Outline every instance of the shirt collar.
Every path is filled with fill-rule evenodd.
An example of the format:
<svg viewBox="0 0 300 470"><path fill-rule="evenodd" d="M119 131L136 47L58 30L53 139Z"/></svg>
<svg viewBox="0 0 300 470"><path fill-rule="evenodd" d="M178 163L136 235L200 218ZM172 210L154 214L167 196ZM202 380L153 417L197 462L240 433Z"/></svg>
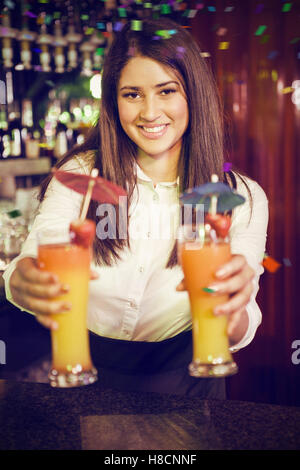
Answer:
<svg viewBox="0 0 300 470"><path fill-rule="evenodd" d="M153 180L147 175L144 172L138 164L139 163L135 162L136 169L137 181L141 183L149 183L153 185ZM172 187L170 188L177 187L179 184L179 175L176 180L172 182L161 182L157 183L161 186L166 187Z"/></svg>

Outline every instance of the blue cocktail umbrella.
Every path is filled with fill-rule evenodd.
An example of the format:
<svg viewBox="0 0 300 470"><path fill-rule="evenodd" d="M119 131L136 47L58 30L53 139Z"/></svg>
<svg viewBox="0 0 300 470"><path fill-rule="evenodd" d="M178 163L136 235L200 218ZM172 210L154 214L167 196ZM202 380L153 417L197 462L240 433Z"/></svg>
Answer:
<svg viewBox="0 0 300 470"><path fill-rule="evenodd" d="M231 210L235 207L245 202L245 198L237 193L226 184L218 181L213 181L187 190L180 196L180 201L182 205L186 204L190 204L194 206L198 204L204 204L204 212L209 212L213 201L215 201L215 211L212 212L223 213ZM211 179L215 179L215 174Z"/></svg>

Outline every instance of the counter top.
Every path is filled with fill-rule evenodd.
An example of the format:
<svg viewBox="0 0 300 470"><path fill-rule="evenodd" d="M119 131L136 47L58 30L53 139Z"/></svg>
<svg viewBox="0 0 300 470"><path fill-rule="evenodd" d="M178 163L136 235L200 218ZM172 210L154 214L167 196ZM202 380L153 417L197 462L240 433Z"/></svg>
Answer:
<svg viewBox="0 0 300 470"><path fill-rule="evenodd" d="M300 449L300 408L227 400L207 400L149 393L126 393L102 388L100 380L95 384L84 387L68 389L53 389L48 384L19 382L0 380L0 449L6 450L17 449L43 449L60 450L64 449L133 450L162 450L245 449Z"/></svg>
<svg viewBox="0 0 300 470"><path fill-rule="evenodd" d="M0 172L1 176L9 176L7 175L17 176L40 175L49 173L51 169L51 159L47 157L41 157L36 159L20 158L10 158L6 160L0 160Z"/></svg>

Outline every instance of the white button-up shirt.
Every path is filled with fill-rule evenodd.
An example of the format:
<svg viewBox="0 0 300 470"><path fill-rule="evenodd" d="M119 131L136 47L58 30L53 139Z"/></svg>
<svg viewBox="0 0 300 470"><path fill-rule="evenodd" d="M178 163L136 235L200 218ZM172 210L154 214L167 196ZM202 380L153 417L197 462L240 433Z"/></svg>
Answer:
<svg viewBox="0 0 300 470"><path fill-rule="evenodd" d="M135 341L160 341L174 336L191 328L191 317L189 301L187 292L177 292L176 287L184 277L180 266L166 269L166 265L173 247L178 223L178 182L153 184L152 180L136 165L137 183L129 210L130 218L129 229L130 249L126 248L122 252L122 259L112 266L92 266L99 274L99 279L91 281L88 310L88 328L96 334L107 337ZM247 190L237 177L238 183L237 191L246 198L246 202L234 209L230 232L231 250L233 254L243 254L256 273L252 297L247 306L249 325L244 337L232 350L240 349L250 343L261 320L261 312L255 300L258 289L259 276L264 272L261 263L265 249L268 214L268 201L262 188L251 179L245 178L250 188L253 199L253 212L250 220L250 205ZM53 178L49 186L44 200L39 207L38 214L20 255L9 265L4 274L7 299L13 303L9 287L9 279L18 260L26 256L37 256L36 234L40 229L68 227L71 221L79 217L83 197L63 185ZM89 172L88 165L79 157L66 163L63 169L85 173ZM103 235L103 227L97 223L97 235Z"/></svg>

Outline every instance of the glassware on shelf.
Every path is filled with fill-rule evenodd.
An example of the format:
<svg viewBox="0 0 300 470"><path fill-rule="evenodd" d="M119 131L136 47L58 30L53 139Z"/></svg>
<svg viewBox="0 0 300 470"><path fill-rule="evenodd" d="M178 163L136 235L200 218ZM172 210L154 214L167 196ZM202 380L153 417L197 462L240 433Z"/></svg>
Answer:
<svg viewBox="0 0 300 470"><path fill-rule="evenodd" d="M22 215L19 210L13 210L6 213L1 214L0 221L0 271L4 271L12 260L20 254L22 246L28 234L28 227L25 219Z"/></svg>

